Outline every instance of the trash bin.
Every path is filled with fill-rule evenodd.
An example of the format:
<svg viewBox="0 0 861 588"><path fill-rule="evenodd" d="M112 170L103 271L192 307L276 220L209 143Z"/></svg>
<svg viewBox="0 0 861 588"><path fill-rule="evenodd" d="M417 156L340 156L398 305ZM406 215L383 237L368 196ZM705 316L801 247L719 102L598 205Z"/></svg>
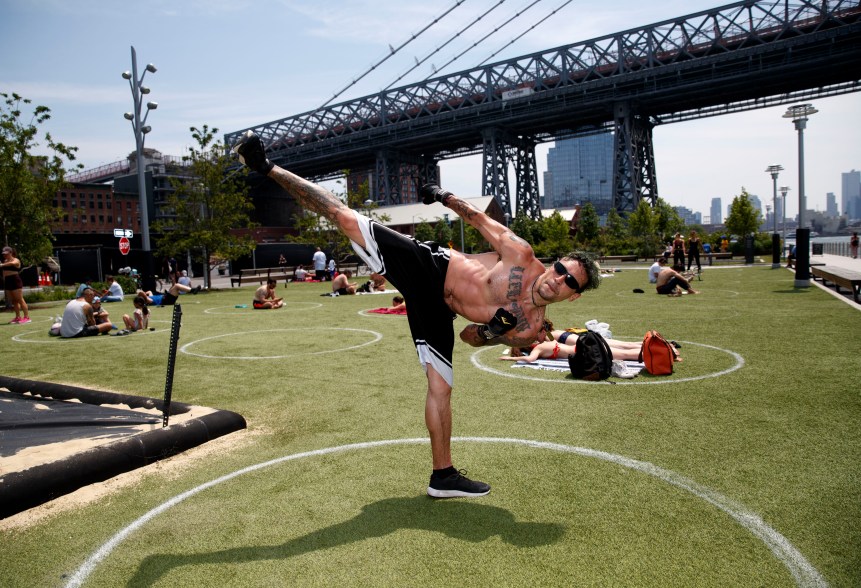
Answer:
<svg viewBox="0 0 861 588"><path fill-rule="evenodd" d="M823 243L813 243L812 246L812 254L815 255L823 255Z"/></svg>

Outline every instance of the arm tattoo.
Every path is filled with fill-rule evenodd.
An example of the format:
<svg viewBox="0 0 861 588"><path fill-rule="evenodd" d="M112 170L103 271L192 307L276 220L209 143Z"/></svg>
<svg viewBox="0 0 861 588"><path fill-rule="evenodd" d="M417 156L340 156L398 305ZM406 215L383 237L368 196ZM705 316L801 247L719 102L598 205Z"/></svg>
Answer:
<svg viewBox="0 0 861 588"><path fill-rule="evenodd" d="M450 208L456 212L463 219L471 224L472 218L479 214L477 210L469 204L458 198L449 204L451 204Z"/></svg>

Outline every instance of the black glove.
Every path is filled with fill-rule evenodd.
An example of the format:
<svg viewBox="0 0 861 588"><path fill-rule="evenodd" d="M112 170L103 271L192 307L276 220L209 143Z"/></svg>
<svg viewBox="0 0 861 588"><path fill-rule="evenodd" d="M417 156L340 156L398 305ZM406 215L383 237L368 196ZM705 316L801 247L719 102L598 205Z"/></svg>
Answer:
<svg viewBox="0 0 861 588"><path fill-rule="evenodd" d="M424 204L429 205L435 202L441 202L445 205L448 198L452 196L452 193L442 189L438 185L432 184L425 184L420 190L419 194Z"/></svg>
<svg viewBox="0 0 861 588"><path fill-rule="evenodd" d="M487 325L479 325L478 330L479 334L488 340L501 336L515 327L517 322L516 317L510 312L500 307Z"/></svg>
<svg viewBox="0 0 861 588"><path fill-rule="evenodd" d="M232 149L238 156L241 162L251 169L263 175L268 175L269 171L274 167L273 163L267 159L262 142L259 137L253 131L248 130Z"/></svg>

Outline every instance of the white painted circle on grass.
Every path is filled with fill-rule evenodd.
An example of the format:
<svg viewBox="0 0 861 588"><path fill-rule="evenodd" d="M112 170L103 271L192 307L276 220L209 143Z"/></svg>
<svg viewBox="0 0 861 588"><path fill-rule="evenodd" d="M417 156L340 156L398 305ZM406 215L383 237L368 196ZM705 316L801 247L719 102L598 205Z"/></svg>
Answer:
<svg viewBox="0 0 861 588"><path fill-rule="evenodd" d="M356 345L333 348L320 351L307 351L283 355L253 356L210 355L191 351L192 347L201 343L212 340L229 337L248 335L259 333L300 332L306 337L310 328L294 329L272 329L221 334L192 341L182 346L180 352L190 355L210 359L231 359L246 360L279 359L294 357L335 353L360 348L374 343L382 339L383 335L374 331L362 329L327 327L313 327L313 332L328 331L355 332L371 335L372 339L363 343Z"/></svg>
<svg viewBox="0 0 861 588"><path fill-rule="evenodd" d="M103 335L99 335L86 337L66 338L50 336L47 340L41 340L29 339L25 338L30 335L39 334L40 336L46 334L42 331L26 331L13 336L11 339L16 342L21 343L44 344L53 344L59 342L64 342L82 340L91 340L95 338L104 338L109 336ZM128 336L148 335L165 332L169 332L170 328L164 328L153 331L147 330L128 334ZM170 324L171 321L155 320L150 319L149 323L155 323L157 322ZM115 333L120 329L111 331L111 333ZM112 340L117 337L111 337Z"/></svg>
<svg viewBox="0 0 861 588"><path fill-rule="evenodd" d="M764 543L778 561L788 569L798 587L824 587L828 585L824 578L784 536L770 526L757 514L719 493L674 472L649 463L598 450L553 443L511 438L477 437L453 437L452 442L496 443L525 446L603 460L651 476L687 492L726 513L755 537ZM275 465L296 460L341 452L374 448L385 446L427 444L427 438L408 438L357 443L297 453L246 467L186 491L152 509L122 529L92 554L72 575L66 586L70 588L80 587L99 563L106 559L117 546L152 519L196 494L242 475Z"/></svg>
<svg viewBox="0 0 861 588"><path fill-rule="evenodd" d="M238 308L234 305L230 306L211 307L204 310L204 314L239 316L261 316L261 312L250 312L255 310L250 302L243 308ZM285 305L279 309L267 309L265 310L284 311L288 311L309 310L315 308L322 307L322 303L306 302L285 302ZM230 309L224 312L223 309Z"/></svg>

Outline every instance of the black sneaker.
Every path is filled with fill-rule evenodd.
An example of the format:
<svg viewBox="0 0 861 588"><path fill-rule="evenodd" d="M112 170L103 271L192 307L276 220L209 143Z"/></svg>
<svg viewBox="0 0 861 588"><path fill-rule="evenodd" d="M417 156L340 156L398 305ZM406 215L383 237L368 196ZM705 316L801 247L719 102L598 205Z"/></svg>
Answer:
<svg viewBox="0 0 861 588"><path fill-rule="evenodd" d="M462 497L478 497L486 495L490 492L490 486L485 483L471 480L465 476L466 470L459 470L458 472L447 477L436 479L432 476L427 490L427 494L432 497L439 498Z"/></svg>
<svg viewBox="0 0 861 588"><path fill-rule="evenodd" d="M233 151L237 154L241 162L251 169L263 175L267 175L275 165L266 158L264 146L259 136L249 129L233 147Z"/></svg>

